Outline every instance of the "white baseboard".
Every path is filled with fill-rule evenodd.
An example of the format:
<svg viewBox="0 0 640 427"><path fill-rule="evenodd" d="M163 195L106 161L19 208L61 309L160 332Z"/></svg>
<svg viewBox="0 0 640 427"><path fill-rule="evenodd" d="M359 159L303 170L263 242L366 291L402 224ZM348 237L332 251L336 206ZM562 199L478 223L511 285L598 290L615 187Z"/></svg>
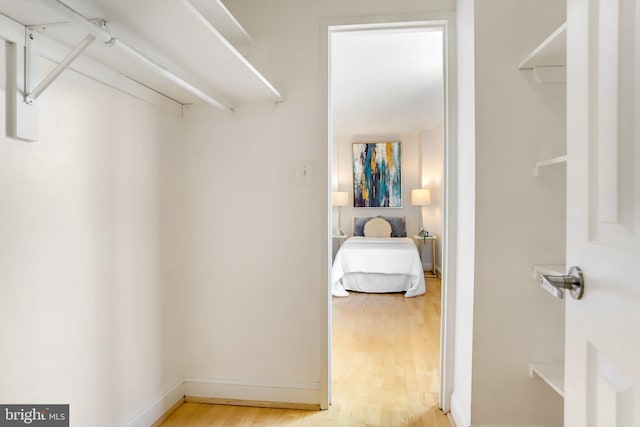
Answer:
<svg viewBox="0 0 640 427"><path fill-rule="evenodd" d="M170 409L185 396L184 389L184 379L180 378L164 393L151 404L131 420L124 425L127 427L148 427L152 425Z"/></svg>
<svg viewBox="0 0 640 427"><path fill-rule="evenodd" d="M152 425L163 416L178 402L182 401L186 396L191 397L244 401L267 402L318 405L320 401L320 388L318 382L297 382L273 384L267 383L249 383L211 378L189 376L179 379L164 393L129 421L124 424L125 427L148 427Z"/></svg>
<svg viewBox="0 0 640 427"><path fill-rule="evenodd" d="M318 404L320 400L320 387L318 382L263 383L250 383L212 378L187 376L184 382L184 388L185 396L193 397L252 401L275 402L305 404Z"/></svg>
<svg viewBox="0 0 640 427"><path fill-rule="evenodd" d="M464 414L461 410L455 391L451 396L450 403L451 408L450 413L455 423L456 427L471 427L469 416L468 414Z"/></svg>

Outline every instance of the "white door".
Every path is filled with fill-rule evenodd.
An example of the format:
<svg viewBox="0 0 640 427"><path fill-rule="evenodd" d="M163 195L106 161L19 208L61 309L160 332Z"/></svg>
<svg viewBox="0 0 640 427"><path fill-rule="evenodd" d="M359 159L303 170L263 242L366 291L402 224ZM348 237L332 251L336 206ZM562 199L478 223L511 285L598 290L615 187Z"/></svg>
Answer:
<svg viewBox="0 0 640 427"><path fill-rule="evenodd" d="M640 0L568 0L567 67L567 136L568 140L567 191L567 265L580 267L584 273L585 291L583 299L575 300L567 295L566 316L565 382L565 427L640 426Z"/></svg>

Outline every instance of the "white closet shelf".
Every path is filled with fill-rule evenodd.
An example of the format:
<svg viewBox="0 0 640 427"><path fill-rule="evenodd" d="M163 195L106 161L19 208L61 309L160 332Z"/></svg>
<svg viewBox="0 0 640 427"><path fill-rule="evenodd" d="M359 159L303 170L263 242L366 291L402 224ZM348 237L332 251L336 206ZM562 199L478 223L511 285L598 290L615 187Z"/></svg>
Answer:
<svg viewBox="0 0 640 427"><path fill-rule="evenodd" d="M540 169L546 167L561 164L566 164L567 160L567 155L559 156L539 161L534 164L534 176L539 176Z"/></svg>
<svg viewBox="0 0 640 427"><path fill-rule="evenodd" d="M532 363L529 365L530 371L530 376L532 377L536 374L561 396L564 397L564 364L560 363Z"/></svg>
<svg viewBox="0 0 640 427"><path fill-rule="evenodd" d="M540 44L519 63L518 67L523 70L528 69L533 69L537 67L562 67L566 66L566 35L567 23L565 22Z"/></svg>
<svg viewBox="0 0 640 427"><path fill-rule="evenodd" d="M250 45L255 42L247 32L220 0L186 0L196 8L201 15L230 43L235 47L246 45Z"/></svg>
<svg viewBox="0 0 640 427"><path fill-rule="evenodd" d="M113 37L127 44L176 76L187 82L229 109L241 104L272 102L279 102L284 99L275 87L252 65L237 50L221 33L231 34L236 42L252 40L223 5L217 0L206 2L199 0L188 1L124 0L63 0L63 2L87 18L98 18L106 21L106 28ZM202 103L202 98L177 85L160 72L151 68L138 58L123 54L122 50L110 43L96 42L87 48L83 55L148 87L182 104ZM0 0L0 12L26 26L37 25L44 28L39 33L65 46L74 47L86 34L86 28L76 25L40 25L68 21L68 17L52 6L51 0Z"/></svg>
<svg viewBox="0 0 640 427"><path fill-rule="evenodd" d="M566 275L566 265L562 264L536 264L533 268L533 278L538 279L542 274L553 275Z"/></svg>

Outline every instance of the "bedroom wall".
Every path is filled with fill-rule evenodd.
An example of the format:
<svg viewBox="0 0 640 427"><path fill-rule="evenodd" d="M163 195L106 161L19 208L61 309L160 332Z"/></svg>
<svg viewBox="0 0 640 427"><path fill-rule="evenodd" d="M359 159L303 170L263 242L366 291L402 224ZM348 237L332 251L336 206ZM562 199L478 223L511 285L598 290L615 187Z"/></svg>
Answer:
<svg viewBox="0 0 640 427"><path fill-rule="evenodd" d="M175 285L177 265L170 246L175 228L170 209L176 188L174 140L179 134L179 118L160 112L154 107L67 70L39 99L40 141L26 142L6 137L5 102L0 102L0 201L0 334L3 344L0 353L0 403L70 403L70 423L75 426L148 426L152 422L142 414L148 409L165 410L163 397L174 404L180 394L183 363L183 289ZM0 94L5 98L5 43L0 44Z"/></svg>
<svg viewBox="0 0 640 427"><path fill-rule="evenodd" d="M560 84L543 85L535 81L531 72L517 70L518 62L563 22L565 4L554 0L533 3L523 0L486 0L481 2L459 2L458 13L475 22L473 51L469 50L467 34L464 59L475 62L475 76L466 75L461 61L460 96L475 94L473 118L465 108L461 114L470 125L475 120L475 134L464 133L464 123L460 122L460 160L466 162L465 146L476 153L469 170L475 170L475 198L461 186L460 193L465 199L458 205L463 219L466 207L475 211L474 232L459 230L466 240L474 234L475 260L472 278L467 266L459 265L458 309L456 331L469 324L469 313L461 313L464 308L470 309L473 317L472 335L456 336L456 360L466 370L471 359L471 382L456 375L457 388L454 394L459 410L458 425L489 426L562 426L562 398L539 379L528 377L528 367L531 362L563 360L563 332L564 304L542 290L532 275L533 264L564 259L564 187L558 180L532 176L534 161L561 153L564 148L565 130L565 86ZM473 287L471 304L464 292L471 283ZM465 175L465 167L461 163L460 170Z"/></svg>
<svg viewBox="0 0 640 427"><path fill-rule="evenodd" d="M340 207L342 230L349 235L353 234L352 220L353 216L402 216L406 217L407 236L415 235L419 230L419 207L411 205L411 189L420 188L420 140L417 134L401 134L377 135L333 136L334 145L333 176L332 187L340 191L349 191L349 206ZM353 193L352 144L356 142L379 142L381 141L400 141L402 145L402 169L401 173L402 185L402 208L353 208ZM334 211L334 221L338 222L337 207Z"/></svg>
<svg viewBox="0 0 640 427"><path fill-rule="evenodd" d="M426 3L420 0L292 1L231 0L224 2L256 41L251 61L287 97L284 103L259 109L239 108L234 114L195 112L187 118L184 150L188 155L188 193L183 205L187 216L183 231L190 236L192 247L185 277L187 300L187 392L250 399L319 402L319 385L322 375L323 328L327 327L319 302L326 298L328 287L329 180L328 145L322 128L323 102L320 29L323 19L352 16L397 15L453 9L454 0L439 0ZM312 182L307 185L297 184L296 173L304 164L312 166Z"/></svg>
<svg viewBox="0 0 640 427"><path fill-rule="evenodd" d="M420 188L430 188L431 201L430 205L423 207L421 212L423 219L424 228L432 234L438 237L436 244L436 268L441 274L442 270L442 254L443 220L442 214L443 208L443 184L444 150L444 140L443 125L442 123L434 129L421 131L419 135L420 155ZM430 245L426 245L423 249L423 264L426 257L430 257ZM427 263L431 265L431 258L426 258Z"/></svg>

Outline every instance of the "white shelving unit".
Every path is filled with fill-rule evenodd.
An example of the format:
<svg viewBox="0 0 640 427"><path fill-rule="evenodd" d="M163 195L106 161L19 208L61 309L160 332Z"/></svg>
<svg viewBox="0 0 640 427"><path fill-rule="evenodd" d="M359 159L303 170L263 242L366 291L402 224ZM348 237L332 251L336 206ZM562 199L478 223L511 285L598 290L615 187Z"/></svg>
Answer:
<svg viewBox="0 0 640 427"><path fill-rule="evenodd" d="M530 377L537 375L551 387L555 391L561 396L564 397L564 364L560 363L532 363L529 365L530 371Z"/></svg>
<svg viewBox="0 0 640 427"><path fill-rule="evenodd" d="M524 70L533 70L534 75L537 80L542 83L557 83L566 82L566 36L567 24L565 22L528 54L518 65L519 69ZM563 164L567 163L567 155L562 155L555 157L542 160L535 163L534 168L534 176L540 176L541 169L546 167Z"/></svg>
<svg viewBox="0 0 640 427"><path fill-rule="evenodd" d="M565 22L525 57L518 65L519 69L524 70L533 70L535 78L542 83L557 83L566 82L566 34L567 24Z"/></svg>
<svg viewBox="0 0 640 427"><path fill-rule="evenodd" d="M566 34L567 26L565 22L528 54L517 66L522 70L532 70L534 78L541 83L566 83ZM538 376L558 394L564 398L564 363L545 363L530 363L529 368L530 377ZM541 175L543 170L559 167L567 164L567 155L562 155L534 162L533 174L537 177ZM541 275L566 275L566 266L562 264L538 264L533 266L533 278L538 281ZM563 357L560 349L555 359Z"/></svg>
<svg viewBox="0 0 640 427"><path fill-rule="evenodd" d="M566 66L566 35L567 23L565 22L526 56L518 65L519 69L532 69L536 67L547 66Z"/></svg>
<svg viewBox="0 0 640 427"><path fill-rule="evenodd" d="M567 155L563 155L539 161L534 164L534 176L540 176L541 170L546 167L557 165L566 164L567 160Z"/></svg>
<svg viewBox="0 0 640 427"><path fill-rule="evenodd" d="M80 3L74 1L72 11L86 18L105 21L105 30L121 44L98 40L87 47L81 55L153 90L182 105L203 103L208 97L217 100L209 103L228 110L244 104L284 101L283 96L238 50L237 46L251 45L254 41L219 0L158 1L154 0L87 0ZM25 2L1 2L0 13L25 26L35 24L38 34L70 49L87 35L87 26L79 24L64 11L67 0L25 0ZM207 96L196 96L167 77L169 72ZM122 45L131 47L139 55L132 55ZM155 68L148 65L152 62L160 66Z"/></svg>
<svg viewBox="0 0 640 427"><path fill-rule="evenodd" d="M250 45L255 42L247 32L220 0L186 0L195 7L202 16L230 43L235 47L246 45Z"/></svg>

